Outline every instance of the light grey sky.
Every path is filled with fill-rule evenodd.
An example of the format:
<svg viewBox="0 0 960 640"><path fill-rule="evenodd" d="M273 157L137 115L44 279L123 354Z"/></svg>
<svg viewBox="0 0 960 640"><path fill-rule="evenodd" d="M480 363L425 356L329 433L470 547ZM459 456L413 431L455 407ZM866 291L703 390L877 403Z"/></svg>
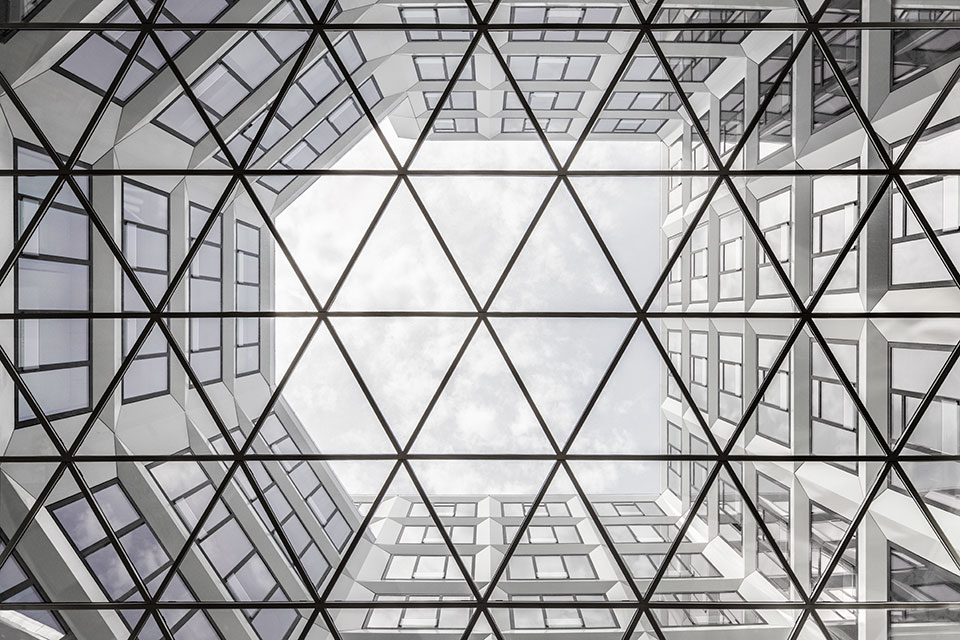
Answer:
<svg viewBox="0 0 960 640"><path fill-rule="evenodd" d="M480 325L411 450L420 453L553 453L552 447L485 327ZM475 309L405 184L400 186L330 308L334 310L471 311ZM472 325L473 318L337 318L332 323L401 445L405 445ZM419 176L411 182L481 304L486 301L554 178L450 176ZM494 311L630 311L631 304L565 185L561 183L492 305ZM631 325L629 319L494 318L492 324L558 444L562 447ZM325 301L386 194L393 178L323 176L277 218L277 227L319 298ZM320 329L283 394L324 453L391 453L395 452L326 329ZM643 303L659 273L659 179L606 177L572 178L573 186L636 297ZM660 451L659 400L661 362L642 328L632 341L571 450L584 453L648 453ZM429 493L536 493L551 462L459 461L417 461L412 465ZM539 141L427 141L414 168L552 168ZM594 463L573 466L587 493L658 493L661 474L657 463ZM659 167L659 144L606 142L585 145L576 164L585 169ZM376 493L392 463L363 462L332 464L348 491L357 494ZM384 168L385 154L371 133L336 165L340 168ZM277 308L309 308L309 302L287 266L277 270ZM277 332L278 362L290 362L304 330ZM383 124L392 148L410 147ZM400 477L390 493L410 493L409 482Z"/></svg>

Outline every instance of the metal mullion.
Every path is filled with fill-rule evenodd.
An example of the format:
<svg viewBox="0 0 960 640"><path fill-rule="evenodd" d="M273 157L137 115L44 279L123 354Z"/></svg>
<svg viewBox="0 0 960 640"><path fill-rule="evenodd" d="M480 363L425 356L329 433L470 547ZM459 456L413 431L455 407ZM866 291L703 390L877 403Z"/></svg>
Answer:
<svg viewBox="0 0 960 640"><path fill-rule="evenodd" d="M422 215L430 228L443 252L476 309L478 313L481 311L481 305L472 288L467 280L443 237L419 196L408 176L404 175L401 178L407 187Z"/></svg>
<svg viewBox="0 0 960 640"><path fill-rule="evenodd" d="M632 323L608 366L574 426L561 450L562 455L567 454L575 439L583 427L590 413L598 400L621 360L627 348L632 342L640 325L639 319Z"/></svg>
<svg viewBox="0 0 960 640"><path fill-rule="evenodd" d="M424 411L402 450L402 454L409 454L410 450L418 437L431 413L462 358L477 332L482 320L478 317L471 327L434 393L424 410Z"/></svg>
<svg viewBox="0 0 960 640"><path fill-rule="evenodd" d="M635 311L639 312L641 308L626 279L613 257L610 251L579 197L571 182L567 176L560 177L592 234L596 242L607 261L608 264L612 269L619 283ZM580 140L584 140L585 136L581 136Z"/></svg>
<svg viewBox="0 0 960 640"><path fill-rule="evenodd" d="M328 309L333 306L335 299L360 255L373 232L393 198L401 182L401 175L396 175L384 198L360 240L355 250L349 259L343 271L332 288L322 309Z"/></svg>
<svg viewBox="0 0 960 640"><path fill-rule="evenodd" d="M490 307L503 285L538 223L539 222L561 183L561 177L557 176L547 191L536 212L494 286L481 310L483 314L489 313Z"/></svg>

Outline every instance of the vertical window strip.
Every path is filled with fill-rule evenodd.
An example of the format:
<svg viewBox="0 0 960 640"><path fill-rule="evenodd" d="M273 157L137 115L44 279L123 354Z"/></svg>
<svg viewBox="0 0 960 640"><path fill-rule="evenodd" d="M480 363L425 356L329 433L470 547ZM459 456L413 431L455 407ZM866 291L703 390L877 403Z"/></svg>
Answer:
<svg viewBox="0 0 960 640"><path fill-rule="evenodd" d="M14 271L14 309L16 313L35 311L89 312L92 308L92 244L89 218L69 186L65 185L56 196L17 261ZM13 323L14 335L15 365L49 420L88 412L92 401L91 353L92 319L46 318L42 319L20 319ZM14 176L14 234L19 238L38 210L54 181L53 176ZM14 169L55 169L55 163L38 148L16 140ZM17 393L15 427L37 424L38 420L22 395ZM76 176L77 181L89 201L92 197L90 177ZM56 337L64 335L70 337L66 342Z"/></svg>
<svg viewBox="0 0 960 640"><path fill-rule="evenodd" d="M245 222L238 220L235 227L236 237L236 308L238 312L260 312L260 297L261 245L260 228ZM237 376L252 374L260 371L260 318L256 316L236 318L236 355L235 372Z"/></svg>
<svg viewBox="0 0 960 640"><path fill-rule="evenodd" d="M123 253L139 282L155 304L161 299L169 283L169 198L167 194L147 185L124 179L122 189L122 239ZM154 327L134 358L123 380L123 402L130 402L158 396L169 391L169 345L158 327ZM125 318L123 322L123 349L125 357L148 322L145 318ZM142 312L148 310L125 273L123 283L123 311L128 312Z"/></svg>
<svg viewBox="0 0 960 640"><path fill-rule="evenodd" d="M219 312L223 311L222 242L222 217L220 214L204 239L191 265L189 276L189 311L194 312ZM222 319L214 317L189 318L189 360L194 372L203 384L222 380ZM195 243L199 233L213 211L194 203L190 203L190 235L191 245Z"/></svg>

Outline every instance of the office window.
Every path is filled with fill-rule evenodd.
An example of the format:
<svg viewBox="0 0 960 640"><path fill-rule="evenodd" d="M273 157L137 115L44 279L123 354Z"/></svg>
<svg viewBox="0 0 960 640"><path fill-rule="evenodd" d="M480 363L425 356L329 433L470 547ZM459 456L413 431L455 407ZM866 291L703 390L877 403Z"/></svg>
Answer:
<svg viewBox="0 0 960 640"><path fill-rule="evenodd" d="M746 124L745 120L744 87L744 81L739 81L720 101L720 146L719 151L721 155L727 154L738 144L744 132Z"/></svg>
<svg viewBox="0 0 960 640"><path fill-rule="evenodd" d="M141 598L132 578L121 563L120 552L98 521L91 507L81 493L49 506L51 514L88 570L110 602L138 602ZM117 481L113 480L94 488L92 493L125 553L144 584L153 585L166 577L173 562L170 554L161 544L135 503ZM164 610L163 619L177 640L186 640L197 637L219 638L206 612L190 610L188 605L182 610ZM178 570L164 593L173 599L187 602L196 601L197 597ZM132 630L137 624L143 612L134 609L122 609L118 611L125 625ZM140 632L148 637L161 637L160 630L154 620L149 620Z"/></svg>
<svg viewBox="0 0 960 640"><path fill-rule="evenodd" d="M238 220L236 226L236 309L241 312L258 312L260 308L260 228ZM236 319L236 375L243 375L260 371L260 319L256 317L242 317Z"/></svg>
<svg viewBox="0 0 960 640"><path fill-rule="evenodd" d="M691 236L689 242L690 276L690 302L705 302L708 298L708 274L709 266L708 225L706 221L698 225Z"/></svg>
<svg viewBox="0 0 960 640"><path fill-rule="evenodd" d="M719 416L733 423L738 423L742 415L743 403L743 337L736 334L725 334L721 333L718 337L719 345L719 365L718 408Z"/></svg>
<svg viewBox="0 0 960 640"><path fill-rule="evenodd" d="M813 127L815 131L852 112L852 107L830 65L819 46L812 49L813 67ZM832 29L824 38L840 69L853 91L858 97L861 53L861 35L859 30ZM860 6L852 3L836 3L827 7L822 20L829 22L857 22L860 18Z"/></svg>
<svg viewBox="0 0 960 640"><path fill-rule="evenodd" d="M434 133L477 133L477 118L437 118L434 122Z"/></svg>
<svg viewBox="0 0 960 640"><path fill-rule="evenodd" d="M743 218L739 212L734 213L722 216L718 219L720 240L719 251L720 264L719 285L719 300L743 300Z"/></svg>
<svg viewBox="0 0 960 640"><path fill-rule="evenodd" d="M682 265L683 259L681 255L674 263L669 272L667 282L667 300L668 304L682 304L682 299L683 282L682 275ZM676 254L682 236L678 234L669 238L667 242L667 255L671 257Z"/></svg>
<svg viewBox="0 0 960 640"><path fill-rule="evenodd" d="M599 24L616 22L620 12L620 6L591 6L587 7L522 5L511 7L511 22L521 24L527 23L536 24L567 24L594 23ZM574 30L569 31L549 30L511 31L509 40L514 41L587 41L602 42L608 40L610 32L606 30Z"/></svg>
<svg viewBox="0 0 960 640"><path fill-rule="evenodd" d="M543 502L538 505L536 512L536 517L569 517L571 514L569 508L566 503L560 502ZM503 503L503 515L506 517L525 517L532 507L532 503L511 503Z"/></svg>
<svg viewBox="0 0 960 640"><path fill-rule="evenodd" d="M931 29L927 30L905 29L897 29L892 32L891 44L892 54L892 88L898 88L931 70L948 62L960 54L960 33L952 29ZM894 22L956 22L960 13L955 9L926 7L920 8L906 8L894 7Z"/></svg>
<svg viewBox="0 0 960 640"><path fill-rule="evenodd" d="M811 583L815 584L821 579L829 565L831 559L850 526L849 520L815 502L810 503L810 543ZM825 601L842 602L852 602L857 600L857 536L855 533L843 551L841 558L828 579L821 596ZM826 611L827 617L823 620L834 629L848 636L856 634L856 611L838 609Z"/></svg>
<svg viewBox="0 0 960 640"><path fill-rule="evenodd" d="M613 610L593 607L587 608L577 608L572 606L568 608L514 608L510 610L511 618L511 628L515 630L554 629L612 629L620 628ZM510 601L535 602L564 602L605 601L606 597L601 594L573 595L510 595Z"/></svg>
<svg viewBox="0 0 960 640"><path fill-rule="evenodd" d="M774 376L764 392L757 410L757 433L786 446L790 446L791 439L790 424L791 398L792 394L791 383L791 367L792 353L787 354L777 371L772 374L771 367L786 341L786 336L757 336L758 385L770 375Z"/></svg>
<svg viewBox="0 0 960 640"><path fill-rule="evenodd" d="M456 56L437 56L415 55L413 59L419 80L423 81L438 80L450 80L463 58ZM464 67L458 79L462 81L474 81L475 62L472 57Z"/></svg>
<svg viewBox="0 0 960 640"><path fill-rule="evenodd" d="M785 557L790 560L790 488L758 472L757 477L757 495L756 506L773 539ZM757 531L757 557L758 569L783 595L789 595L791 588L790 579L772 548L771 543L758 526Z"/></svg>
<svg viewBox="0 0 960 640"><path fill-rule="evenodd" d="M812 424L811 443L812 453L857 455L858 449L857 437L860 419L856 406L820 347L816 346L812 349L811 404L811 418ZM827 345L840 364L844 373L856 390L858 383L858 344L853 341L848 342L828 340ZM836 465L851 471L856 471L856 462L837 462Z"/></svg>
<svg viewBox="0 0 960 640"><path fill-rule="evenodd" d="M432 525L423 526L417 525L407 525L402 527L396 543L401 544L444 544L443 538L437 528ZM446 527L448 536L454 544L475 544L475 527L462 525Z"/></svg>
<svg viewBox="0 0 960 640"><path fill-rule="evenodd" d="M898 545L890 543L889 548L889 600L902 603L943 601L950 602L960 600L960 576ZM898 627L921 624L945 624L951 628L957 624L956 610L951 608L907 608L889 611L888 618L891 628L896 633Z"/></svg>
<svg viewBox="0 0 960 640"><path fill-rule="evenodd" d="M398 604L397 608L379 607L369 610L363 625L365 629L429 629L463 631L469 620L470 612L469 608L431 607L403 607ZM386 595L378 594L374 596L374 602L395 602L399 603L419 600L419 596ZM428 595L423 598L441 601L458 599L456 597Z"/></svg>
<svg viewBox="0 0 960 640"><path fill-rule="evenodd" d="M793 234L792 233L792 212L791 191L787 189L761 199L758 203L758 224L765 239L773 252L773 256L768 256L762 245L757 244L758 260L758 297L773 297L786 295L785 286L773 267L771 260L778 260L787 276L791 276Z"/></svg>
<svg viewBox="0 0 960 640"><path fill-rule="evenodd" d="M501 129L503 133L535 133L536 129L532 121L526 118L502 118ZM542 118L537 120L544 133L566 133L571 123L571 119L567 118Z"/></svg>
<svg viewBox="0 0 960 640"><path fill-rule="evenodd" d="M630 118L599 118L593 130L598 133L632 133L636 134L643 133L657 133L667 121L660 119Z"/></svg>
<svg viewBox="0 0 960 640"><path fill-rule="evenodd" d="M682 330L667 330L666 339L666 346L669 358L679 375L682 371ZM683 398L676 378L668 370L665 371L667 386L667 395L672 398L679 401Z"/></svg>
<svg viewBox="0 0 960 640"><path fill-rule="evenodd" d="M695 501L701 490L704 486L710 470L712 463L706 460L699 459L689 461L690 484L689 493L691 504ZM689 441L689 454L703 456L712 454L711 447L705 441L695 436L691 435Z"/></svg>
<svg viewBox="0 0 960 640"><path fill-rule="evenodd" d="M401 7L399 11L403 23L424 24L468 24L473 22L468 9L465 5L434 6L432 7ZM472 32L453 30L407 30L406 34L408 41L469 40Z"/></svg>
<svg viewBox="0 0 960 640"><path fill-rule="evenodd" d="M664 533L663 528L653 525L633 524L631 525L608 525L605 527L607 531L614 543L648 543L667 542L668 540Z"/></svg>
<svg viewBox="0 0 960 640"><path fill-rule="evenodd" d="M507 569L507 580L566 580L593 579L597 577L592 563L587 555L515 555L510 559Z"/></svg>
<svg viewBox="0 0 960 640"><path fill-rule="evenodd" d="M465 517L474 518L477 514L477 507L476 503L469 502L467 503L433 503L434 509L439 517ZM430 518L430 513L425 503L411 503L408 513L408 517L425 517Z"/></svg>
<svg viewBox="0 0 960 640"><path fill-rule="evenodd" d="M520 81L531 80L559 80L582 81L590 80L599 58L595 56L556 56L542 55L536 56L512 55L507 57L508 65L516 80Z"/></svg>
<svg viewBox="0 0 960 640"><path fill-rule="evenodd" d="M524 94L524 98L532 110L577 110L585 92L575 91L531 91ZM504 95L503 110L524 110L523 104L517 94L508 90Z"/></svg>
<svg viewBox="0 0 960 640"><path fill-rule="evenodd" d="M13 552L8 558L0 575L2 582L0 586L0 602L6 602L43 603L52 601L23 562L17 552ZM16 612L51 629L67 638L72 637L66 624L58 612L38 610L24 610ZM6 546L7 542L0 538L0 551Z"/></svg>
<svg viewBox="0 0 960 640"><path fill-rule="evenodd" d="M455 110L476 110L476 92L472 91L451 91L444 106L444 110L450 109ZM443 93L442 91L425 91L423 94L427 109L431 110L435 110Z"/></svg>
<svg viewBox="0 0 960 640"><path fill-rule="evenodd" d="M859 219L859 177L855 175L833 175L829 176L818 176L813 179L812 258L812 284L818 287L828 270L836 259ZM833 292L856 290L859 280L858 241L850 249L830 283L827 290ZM845 168L858 168L855 163Z"/></svg>
<svg viewBox="0 0 960 640"><path fill-rule="evenodd" d="M758 125L761 159L765 158L779 150L790 146L793 129L792 107L793 103L793 73L792 68L776 88L776 93L765 109ZM762 61L759 67L759 97L762 102L774 89L774 85L792 52L792 43L788 40Z"/></svg>
<svg viewBox="0 0 960 640"><path fill-rule="evenodd" d="M674 555L664 574L664 578L679 578L716 577L721 576L719 572L701 553L689 553L679 552ZM636 579L645 580L653 578L664 559L665 554L624 554L623 558L630 570L632 576Z"/></svg>
<svg viewBox="0 0 960 640"><path fill-rule="evenodd" d="M536 525L532 524L525 529L520 543L537 544L558 544L581 543L582 539L575 525ZM510 525L504 525L504 544L508 544L516 537L519 527Z"/></svg>
<svg viewBox="0 0 960 640"><path fill-rule="evenodd" d="M205 237L191 265L189 280L189 306L191 312L219 312L223 310L222 289L223 285L222 268L222 216L218 215L216 220ZM220 318L199 317L189 319L190 343L190 364L200 381L206 383L220 380L222 376L222 327ZM190 234L191 244L196 243L199 233L213 212L192 202L190 208Z"/></svg>
<svg viewBox="0 0 960 640"><path fill-rule="evenodd" d="M957 177L933 176L909 176L904 180L920 211L914 211L898 188L892 188L890 201L891 213L891 253L890 282L892 288L924 287L945 286L952 282L947 271L933 249L918 220L918 216L922 216L942 242L951 243L946 237L960 230L960 212L954 202L958 189Z"/></svg>
<svg viewBox="0 0 960 640"><path fill-rule="evenodd" d="M221 496L202 526L197 544L211 567L235 599L255 601L279 599L285 600L289 597L278 583L273 572L225 499ZM148 466L151 475L177 513L186 530L194 529L215 491L215 487L202 465L194 460L157 462ZM261 638L284 637L296 623L299 614L295 611L274 609L244 610L244 615Z"/></svg>
<svg viewBox="0 0 960 640"><path fill-rule="evenodd" d="M100 95L105 94L138 35L137 31L93 31L86 35L54 67L58 72ZM148 36L136 56L130 69L121 82L113 99L120 104L124 104L166 67L162 54ZM236 0L210 0L199 4L173 2L163 7L158 23L174 23L178 22L209 23L217 20ZM159 31L160 39L171 58L176 58L178 54L201 35L201 31ZM123 23L140 22L133 10L126 3L122 3L105 19L106 23ZM140 5L141 10L149 17L152 5Z"/></svg>
<svg viewBox="0 0 960 640"><path fill-rule="evenodd" d="M456 562L452 557L444 556L416 555L392 555L389 560L383 574L383 580L464 580ZM469 574L473 574L473 557L460 555L461 559Z"/></svg>
<svg viewBox="0 0 960 640"><path fill-rule="evenodd" d="M691 24L720 24L731 25L761 22L769 15L770 11L719 9L685 8L664 8L657 17L657 22ZM675 32L666 32L659 38L670 41L737 44L743 41L750 31L746 24L744 29L711 29L706 27L701 30L687 30Z"/></svg>
<svg viewBox="0 0 960 640"><path fill-rule="evenodd" d="M719 479L718 507L720 536L733 548L742 553L743 545L743 504L741 494L730 480L726 473L722 473ZM741 463L737 462L730 463L738 477L742 477Z"/></svg>
<svg viewBox="0 0 960 640"><path fill-rule="evenodd" d="M667 459L667 484L668 490L675 494L679 498L681 497L682 485L682 463L679 459ZM678 456L682 454L682 430L680 426L668 421L667 424L667 454L670 456Z"/></svg>
<svg viewBox="0 0 960 640"><path fill-rule="evenodd" d="M723 60L722 58L699 57L668 57L667 61L675 75L680 82L687 82L702 83L719 67ZM658 59L654 56L637 56L632 61L623 77L624 80L633 81L660 80L669 80L669 75L662 67Z"/></svg>
<svg viewBox="0 0 960 640"><path fill-rule="evenodd" d="M17 261L14 273L14 311L57 311L86 312L91 310L92 273L90 221L70 187L64 186L54 199ZM91 404L91 321L86 319L48 318L17 320L14 324L15 365L48 419L55 419L89 411ZM16 214L13 224L18 239L37 213L53 182L51 177L17 176L14 180ZM47 156L34 147L18 142L15 146L15 167L21 169L54 169L55 165ZM24 397L17 393L16 426L36 424L37 419ZM77 176L77 181L87 198L92 197L90 177Z"/></svg>
<svg viewBox="0 0 960 640"><path fill-rule="evenodd" d="M169 197L165 192L124 178L122 192L122 214L123 224L122 241L123 253L139 282L155 304L163 297L169 283ZM136 355L123 380L123 402L139 400L167 393L169 389L169 346L159 328L155 327ZM128 353L147 323L147 319L124 319L123 324L124 356ZM146 306L124 273L123 284L123 310L128 311L146 311Z"/></svg>
<svg viewBox="0 0 960 640"><path fill-rule="evenodd" d="M643 92L615 91L610 98L606 106L607 110L662 111L677 111L683 109L682 102L677 94L672 93L656 92Z"/></svg>
<svg viewBox="0 0 960 640"><path fill-rule="evenodd" d="M911 423L921 402L947 358L952 345L892 343L890 347L890 412L889 435L891 442L900 442L907 426ZM955 374L951 373L938 390L936 395L921 416L904 447L904 453L914 455L957 455L960 441L960 388ZM951 463L924 463L906 464L906 470L917 490L930 507L944 510L953 514L960 513L960 485ZM890 487L907 494L900 478L890 476Z"/></svg>
<svg viewBox="0 0 960 640"><path fill-rule="evenodd" d="M689 335L690 343L690 360L689 391L700 411L706 416L708 409L708 388L707 384L708 368L707 347L708 333L698 331L691 331Z"/></svg>

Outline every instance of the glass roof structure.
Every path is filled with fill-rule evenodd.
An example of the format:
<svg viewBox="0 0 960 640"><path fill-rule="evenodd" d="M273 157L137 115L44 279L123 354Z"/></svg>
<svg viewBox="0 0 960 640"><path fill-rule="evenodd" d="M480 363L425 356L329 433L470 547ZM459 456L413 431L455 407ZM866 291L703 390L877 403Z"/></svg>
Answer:
<svg viewBox="0 0 960 640"><path fill-rule="evenodd" d="M0 211L8 212L0 242L0 638L51 640L460 638L850 640L957 637L960 632L960 166L960 4L955 0L751 0L731 6L706 1L8 0L0 8Z"/></svg>

